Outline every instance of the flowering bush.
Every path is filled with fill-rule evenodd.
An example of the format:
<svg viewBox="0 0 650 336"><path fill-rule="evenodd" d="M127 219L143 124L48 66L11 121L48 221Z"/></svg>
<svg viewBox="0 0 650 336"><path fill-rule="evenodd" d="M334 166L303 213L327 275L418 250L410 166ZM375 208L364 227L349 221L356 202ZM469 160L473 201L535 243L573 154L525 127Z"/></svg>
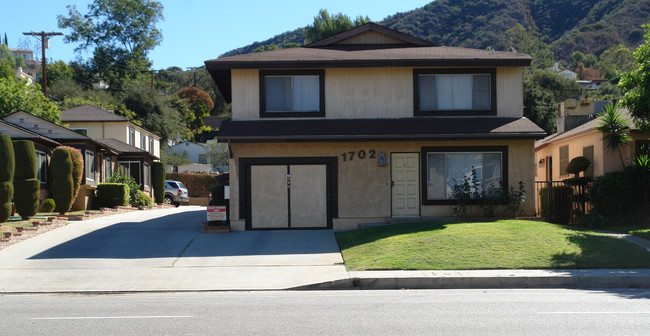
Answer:
<svg viewBox="0 0 650 336"><path fill-rule="evenodd" d="M514 213L516 219L518 217L518 213L520 212L522 207L525 202L526 198L525 193L525 183L520 180L517 191L511 186L508 195L508 209Z"/></svg>

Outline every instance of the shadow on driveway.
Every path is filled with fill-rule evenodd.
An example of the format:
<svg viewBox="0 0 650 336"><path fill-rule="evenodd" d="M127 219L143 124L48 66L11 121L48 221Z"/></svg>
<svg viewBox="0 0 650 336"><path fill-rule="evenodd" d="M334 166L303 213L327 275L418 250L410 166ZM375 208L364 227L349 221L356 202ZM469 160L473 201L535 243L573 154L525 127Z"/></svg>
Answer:
<svg viewBox="0 0 650 336"><path fill-rule="evenodd" d="M324 230L306 231L258 231L234 232L227 234L200 234L202 222L205 218L205 211L200 210L181 213L139 222L121 222L89 233L65 242L31 257L29 259L133 259L156 258L197 257L276 255L334 253L340 252L333 231Z"/></svg>

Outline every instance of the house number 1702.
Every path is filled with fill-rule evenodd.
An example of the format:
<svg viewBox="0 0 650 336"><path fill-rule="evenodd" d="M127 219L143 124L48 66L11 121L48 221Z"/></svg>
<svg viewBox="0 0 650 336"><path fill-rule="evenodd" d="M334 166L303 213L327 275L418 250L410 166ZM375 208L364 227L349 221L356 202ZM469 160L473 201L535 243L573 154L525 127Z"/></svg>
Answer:
<svg viewBox="0 0 650 336"><path fill-rule="evenodd" d="M356 158L362 160L368 158L372 159L376 158L376 152L374 149L370 149L367 153L365 150L353 151L351 151L346 153L342 153L341 155L343 159L343 162L350 161L354 160Z"/></svg>

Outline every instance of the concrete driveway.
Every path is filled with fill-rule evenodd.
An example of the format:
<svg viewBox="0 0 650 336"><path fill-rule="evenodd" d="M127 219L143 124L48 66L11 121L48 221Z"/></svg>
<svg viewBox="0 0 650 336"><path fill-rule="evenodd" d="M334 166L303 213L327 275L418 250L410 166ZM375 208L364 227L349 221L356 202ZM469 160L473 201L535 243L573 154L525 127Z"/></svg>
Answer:
<svg viewBox="0 0 650 336"><path fill-rule="evenodd" d="M0 250L0 292L51 292L179 290L276 289L296 287L320 282L348 278L333 231L254 231L223 234L200 234L201 223L205 218L205 208L196 205L171 209L140 211L73 223Z"/></svg>

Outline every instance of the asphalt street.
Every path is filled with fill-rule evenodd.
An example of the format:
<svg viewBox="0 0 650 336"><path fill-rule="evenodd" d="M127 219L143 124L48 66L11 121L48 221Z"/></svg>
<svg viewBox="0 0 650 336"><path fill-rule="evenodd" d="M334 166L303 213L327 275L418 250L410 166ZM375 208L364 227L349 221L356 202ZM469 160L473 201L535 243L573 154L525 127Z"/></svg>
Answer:
<svg viewBox="0 0 650 336"><path fill-rule="evenodd" d="M513 289L509 290L437 290L235 292L99 295L0 295L0 314L4 319L2 335L290 335L583 335L647 335L650 328L650 291L641 289L576 290L563 289Z"/></svg>

